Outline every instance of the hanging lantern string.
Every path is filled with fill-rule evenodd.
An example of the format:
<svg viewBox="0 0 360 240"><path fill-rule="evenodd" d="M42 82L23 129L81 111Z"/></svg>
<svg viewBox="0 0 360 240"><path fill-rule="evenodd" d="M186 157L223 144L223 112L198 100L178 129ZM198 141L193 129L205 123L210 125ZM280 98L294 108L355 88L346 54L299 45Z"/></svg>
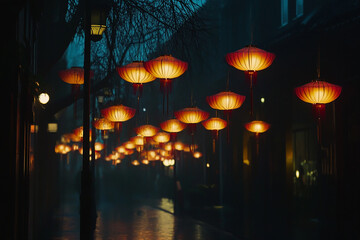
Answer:
<svg viewBox="0 0 360 240"><path fill-rule="evenodd" d="M321 58L320 51L321 53L320 48L320 44L319 44L318 48L318 52L317 67L317 76L319 80L320 78L320 64Z"/></svg>
<svg viewBox="0 0 360 240"><path fill-rule="evenodd" d="M226 87L226 91L229 91L229 81L230 75L230 71L228 70L227 78Z"/></svg>
<svg viewBox="0 0 360 240"><path fill-rule="evenodd" d="M254 44L253 43L253 35L254 27L253 12L253 0L251 0L250 3L250 45Z"/></svg>

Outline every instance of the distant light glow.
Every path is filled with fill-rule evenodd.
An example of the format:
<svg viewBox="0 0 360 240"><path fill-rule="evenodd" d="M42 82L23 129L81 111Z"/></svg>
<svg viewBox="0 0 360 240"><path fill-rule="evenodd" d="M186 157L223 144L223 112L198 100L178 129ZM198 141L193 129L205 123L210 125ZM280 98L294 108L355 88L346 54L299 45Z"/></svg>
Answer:
<svg viewBox="0 0 360 240"><path fill-rule="evenodd" d="M50 96L46 93L41 93L38 97L39 102L44 105L48 103L50 99Z"/></svg>
<svg viewBox="0 0 360 240"><path fill-rule="evenodd" d="M265 102L265 98L262 97L260 100L262 104L263 103Z"/></svg>
<svg viewBox="0 0 360 240"><path fill-rule="evenodd" d="M206 163L206 167L209 168L210 166L210 164L208 163Z"/></svg>
<svg viewBox="0 0 360 240"><path fill-rule="evenodd" d="M250 161L248 159L244 159L243 161L243 165L244 164L248 166L250 165Z"/></svg>
<svg viewBox="0 0 360 240"><path fill-rule="evenodd" d="M144 111L142 112L146 112L146 108L141 109Z"/></svg>
<svg viewBox="0 0 360 240"><path fill-rule="evenodd" d="M52 132L53 133L57 132L58 128L58 127L57 123L48 123L48 132Z"/></svg>
<svg viewBox="0 0 360 240"><path fill-rule="evenodd" d="M300 175L299 170L296 170L295 174L297 179L301 176Z"/></svg>

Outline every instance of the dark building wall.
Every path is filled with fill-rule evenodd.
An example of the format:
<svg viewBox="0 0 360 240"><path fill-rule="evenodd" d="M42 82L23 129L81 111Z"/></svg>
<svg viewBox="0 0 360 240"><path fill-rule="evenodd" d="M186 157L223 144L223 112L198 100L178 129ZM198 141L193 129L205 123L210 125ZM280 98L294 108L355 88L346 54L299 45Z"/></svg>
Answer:
<svg viewBox="0 0 360 240"><path fill-rule="evenodd" d="M200 12L205 18L210 17L211 30L206 36L201 48L193 49L189 62L190 69L187 79L175 82L174 100L181 96L190 96L189 89L193 89L196 105L215 114L205 103L206 96L226 90L227 74L230 76L230 90L249 97L249 90L242 72L228 66L224 60L225 54L239 49L250 43L253 28L253 43L260 48L273 52L278 55L271 67L258 73L258 81L254 90L254 107L256 117L271 123L271 129L261 136L261 153L259 159L254 158L254 154L250 154L253 138L244 133L243 124L249 120L249 103L248 98L240 109L233 112L231 124L230 144L226 143L226 133L221 137L222 147L221 153L212 154L209 144L205 160L212 158L216 168L222 160L223 182L219 182L220 174L209 169L208 173L222 191L223 204L235 208L243 218L237 234L261 239L268 235L272 238L316 239L317 237L334 239L347 232L347 237L357 236L356 223L349 220L359 209L352 201L359 198L358 188L352 166L357 169L359 165L350 159L358 159L355 136L358 131L358 112L356 92L359 88L357 81L359 77L355 67L359 48L356 44L359 39L359 4L355 1L304 1L304 11L302 16L295 17L295 1L288 0L289 11L288 24L281 26L281 1L208 1ZM327 105L327 114L322 126L322 146L317 145L316 126L310 105L299 100L294 93L294 88L316 79L318 62L320 62L321 78L331 83L337 84L343 87L342 95L333 103ZM295 176L297 170L301 170L301 164L310 169L306 174L313 172L313 177L301 176L299 181ZM250 148L249 155L250 166L243 164L245 148ZM188 106L188 101L176 101L175 109ZM206 136L206 132L200 132L198 138L203 140ZM182 59L182 53L176 50L173 55ZM265 97L265 104L259 101L261 97ZM253 14L248 13L252 8Z"/></svg>

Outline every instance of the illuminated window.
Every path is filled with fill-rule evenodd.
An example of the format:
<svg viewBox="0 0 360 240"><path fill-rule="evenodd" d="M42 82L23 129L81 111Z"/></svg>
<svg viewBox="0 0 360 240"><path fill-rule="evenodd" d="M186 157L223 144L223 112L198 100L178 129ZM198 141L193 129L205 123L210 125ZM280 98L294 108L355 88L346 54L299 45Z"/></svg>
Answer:
<svg viewBox="0 0 360 240"><path fill-rule="evenodd" d="M57 132L58 128L58 127L57 123L48 123L48 132L52 132L53 133Z"/></svg>
<svg viewBox="0 0 360 240"><path fill-rule="evenodd" d="M304 7L304 0L296 0L296 17L299 17L303 15Z"/></svg>
<svg viewBox="0 0 360 240"><path fill-rule="evenodd" d="M281 26L285 26L288 22L288 0L281 0Z"/></svg>

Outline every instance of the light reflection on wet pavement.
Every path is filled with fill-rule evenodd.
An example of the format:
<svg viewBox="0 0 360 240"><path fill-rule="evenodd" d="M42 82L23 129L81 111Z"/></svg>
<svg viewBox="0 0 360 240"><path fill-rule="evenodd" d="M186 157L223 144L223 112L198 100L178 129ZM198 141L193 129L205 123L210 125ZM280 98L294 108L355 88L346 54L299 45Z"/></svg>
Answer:
<svg viewBox="0 0 360 240"><path fill-rule="evenodd" d="M177 240L236 240L236 238L229 234L221 231L209 225L184 217L176 217L170 213L159 209L144 205L140 205L122 203L118 204L109 204L98 206L98 214L95 232L95 240ZM58 230L54 232L52 238L57 240L64 239L68 240L79 239L79 216L77 211L77 207L72 208L67 205L55 218L58 225Z"/></svg>

